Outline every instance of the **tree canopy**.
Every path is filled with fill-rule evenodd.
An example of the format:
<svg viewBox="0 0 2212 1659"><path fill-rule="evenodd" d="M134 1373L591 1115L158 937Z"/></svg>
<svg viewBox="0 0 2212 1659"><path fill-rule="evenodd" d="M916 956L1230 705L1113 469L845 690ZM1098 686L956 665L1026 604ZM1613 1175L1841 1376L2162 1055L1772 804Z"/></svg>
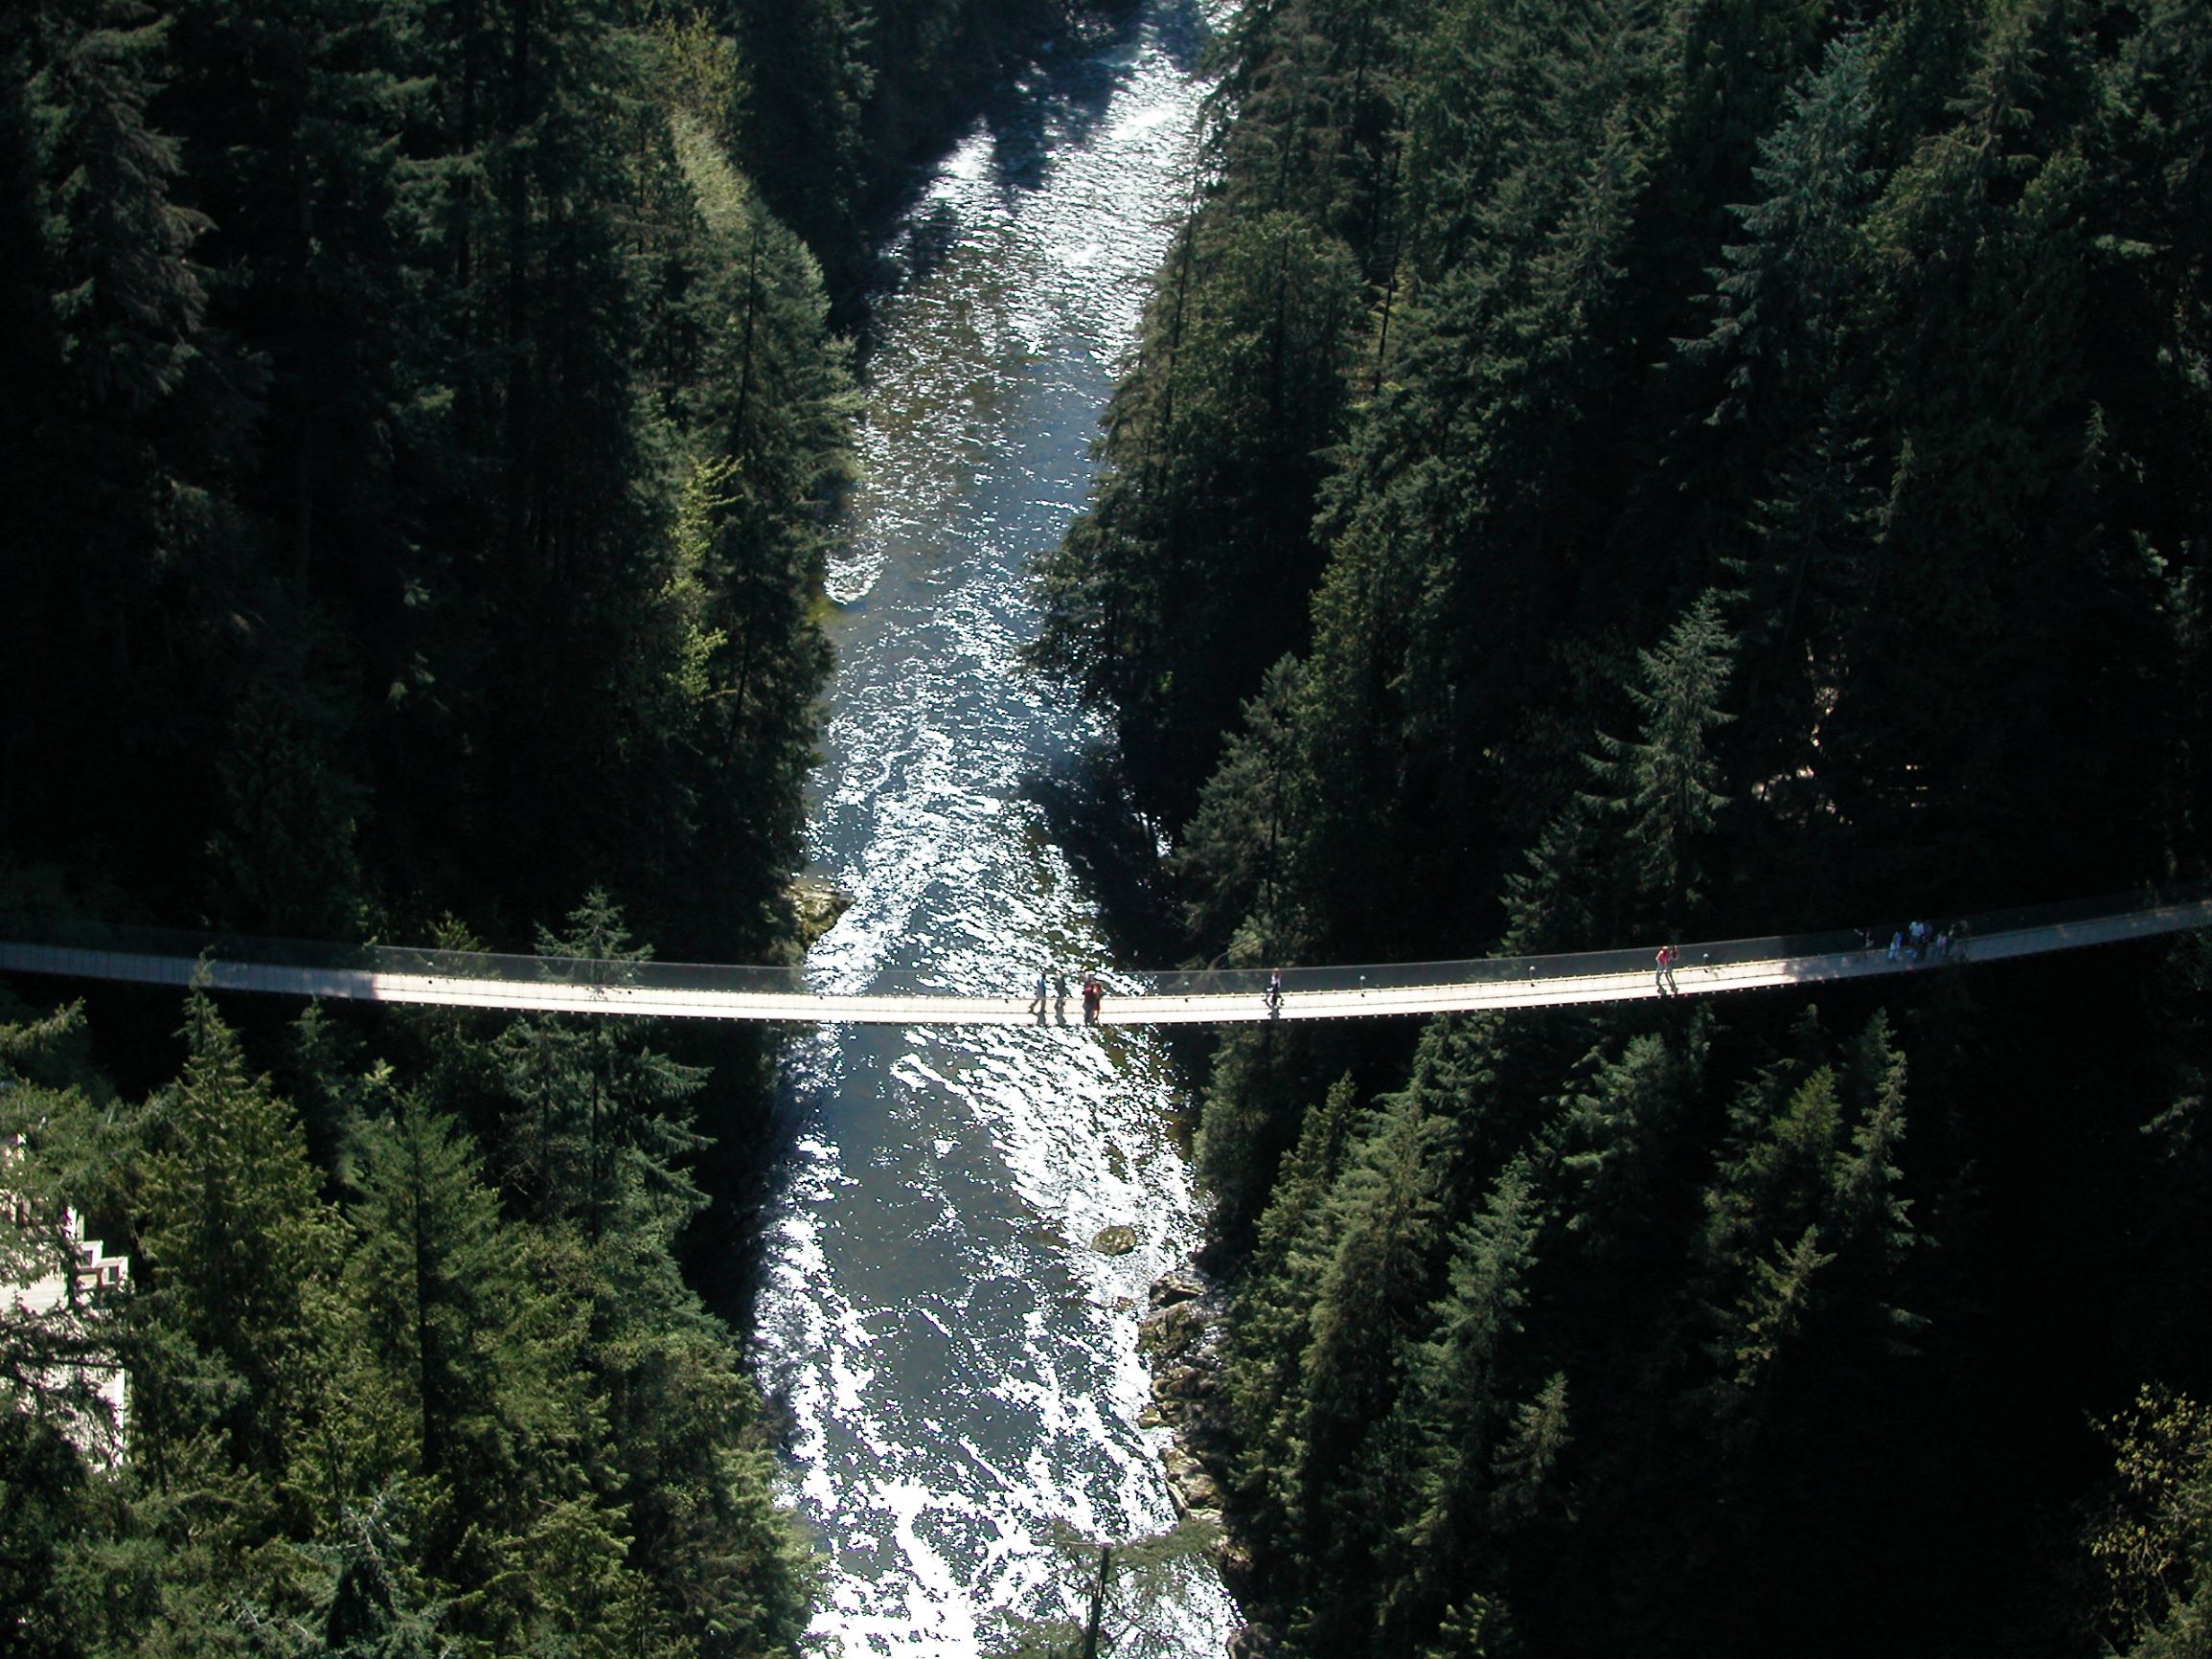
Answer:
<svg viewBox="0 0 2212 1659"><path fill-rule="evenodd" d="M2182 4L1641 5L1289 0L1244 9L1228 44L1216 153L1107 415L1091 505L1038 567L1043 661L1117 722L1142 808L1165 826L1196 961L1413 961L1874 924L2205 875L2201 588L2212 434L2204 218L2206 17ZM2184 1514L2202 1474L2204 1223L2174 1199L2197 1158L2201 945L1822 998L1442 1019L1419 1035L1264 1027L1218 1040L1197 1144L1220 1262L1238 1292L1220 1418L1246 1601L1288 1655L2075 1651L2087 1625L2142 1653L2196 1650L2204 1553ZM2079 1516L2102 1503L2115 1447L2127 1485L2092 1541L2110 1585L2092 1583ZM1265 419L1275 383L1306 388L1288 420Z"/></svg>

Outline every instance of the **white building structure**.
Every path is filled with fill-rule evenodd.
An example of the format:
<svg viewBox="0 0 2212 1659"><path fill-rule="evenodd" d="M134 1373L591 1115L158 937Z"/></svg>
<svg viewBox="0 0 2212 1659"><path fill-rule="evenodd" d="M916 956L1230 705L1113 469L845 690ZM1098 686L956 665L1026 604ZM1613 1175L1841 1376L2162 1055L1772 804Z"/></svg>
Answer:
<svg viewBox="0 0 2212 1659"><path fill-rule="evenodd" d="M60 1235L68 1253L67 1266L57 1262L30 1238L34 1229L51 1226L50 1214L23 1195L0 1188L0 1213L14 1234L0 1254L7 1266L6 1283L0 1283L0 1306L5 1307L8 1324L28 1334L32 1327L43 1326L59 1348L94 1347L95 1325L106 1316L105 1303L120 1295L128 1279L128 1258L107 1253L102 1240L86 1238L83 1218L72 1206L62 1208ZM76 1412L70 1435L86 1454L110 1465L120 1458L127 1395L125 1372L113 1366L68 1366L41 1375L39 1383L60 1397L73 1379L89 1386L101 1406ZM0 1148L0 1166L21 1157L21 1137Z"/></svg>

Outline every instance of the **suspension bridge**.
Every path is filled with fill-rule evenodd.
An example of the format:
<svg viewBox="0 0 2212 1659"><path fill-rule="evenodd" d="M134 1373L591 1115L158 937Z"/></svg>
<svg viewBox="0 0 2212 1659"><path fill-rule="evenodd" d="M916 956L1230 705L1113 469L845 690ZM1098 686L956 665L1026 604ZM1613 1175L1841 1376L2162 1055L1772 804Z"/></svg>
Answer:
<svg viewBox="0 0 2212 1659"><path fill-rule="evenodd" d="M1015 986L947 984L921 972L887 971L857 991L810 986L805 969L490 954L390 946L346 946L86 925L16 923L0 940L0 972L323 999L530 1011L800 1023L926 1026L1072 1024L1081 1020L1080 1007L1032 1001L1036 966L1012 958L1006 965ZM1654 964L1657 943L1572 955L1281 969L1282 995L1270 999L1268 970L1221 969L1160 973L1102 972L1101 1025L1221 1024L1411 1015L1687 997L1942 970L2166 936L2212 925L2212 889L2036 907L1931 925L1924 948L1890 949L1891 929L1681 943L1664 985Z"/></svg>

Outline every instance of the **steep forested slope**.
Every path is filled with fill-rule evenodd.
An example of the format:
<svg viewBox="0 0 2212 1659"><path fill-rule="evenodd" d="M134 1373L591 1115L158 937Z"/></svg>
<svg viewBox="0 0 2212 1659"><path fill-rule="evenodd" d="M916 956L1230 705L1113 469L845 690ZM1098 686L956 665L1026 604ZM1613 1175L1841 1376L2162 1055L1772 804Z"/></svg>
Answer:
<svg viewBox="0 0 2212 1659"><path fill-rule="evenodd" d="M2212 523L2206 13L2179 4L1509 6L1483 0L1286 0L1246 10L1233 51L1220 173L1159 278L1144 341L1109 413L1098 495L1040 575L1051 615L1041 655L1116 715L1145 805L1172 825L1196 953L1253 964L1546 950L1901 920L2204 874L2202 586ZM2072 1651L2145 1641L2197 1585L2204 1544L2178 1515L2205 1476L2197 1398L2212 1383L2201 1297L2212 1237L2199 1213L2202 950L2189 946L2048 967L1945 973L1891 994L1439 1022L1408 1053L1387 1036L1255 1030L1217 1051L1199 1148L1240 1294L1223 1414L1254 1597L1300 1654ZM2125 1412L2141 1384L2165 1386L2112 1430L2139 1470L2113 1521L2084 1527L2112 1465L2090 1421ZM2139 1477L2154 1447L2187 1475Z"/></svg>
<svg viewBox="0 0 2212 1659"><path fill-rule="evenodd" d="M506 1653L787 1655L810 1616L810 1560L795 1527L774 1502L772 1459L737 1343L680 1280L671 1243L704 1199L681 1168L697 1144L689 1104L705 1078L613 1022L402 1015L384 1029L375 1057L316 1010L284 1034L279 1078L257 1073L239 1034L196 992L186 1002L181 1072L143 1100L121 1100L85 1062L89 1032L80 1007L34 1021L0 1005L0 1121L11 1214L0 1256L11 1283L72 1271L65 1204L78 1205L131 1261L127 1285L75 1284L62 1306L0 1322L0 1487L9 1514L0 1602L10 1651L45 1656L197 1653L407 1655ZM596 898L541 944L559 954L626 955L621 920ZM128 1374L127 1413L116 1420L92 1391L115 1369Z"/></svg>
<svg viewBox="0 0 2212 1659"><path fill-rule="evenodd" d="M767 960L787 949L803 783L828 654L817 618L825 516L848 463L851 387L816 261L736 164L746 64L710 18L650 4L36 0L0 13L0 906L338 940L382 936L619 956L633 927L663 952ZM131 1286L0 1332L0 1647L29 1652L786 1652L809 1615L806 1555L774 1503L759 1407L732 1335L683 1284L673 1252L707 1186L741 1191L760 1079L750 1039L721 1045L718 1088L638 1034L539 1021L328 1015L184 1008L184 1069L159 1040L179 1011L125 996L41 1019L0 993L0 1109L11 1282L66 1263L65 1201L133 1261ZM133 1396L122 1463L82 1456L69 1430L84 1355L127 1368ZM711 1101L721 1151L690 1127L696 1099Z"/></svg>
<svg viewBox="0 0 2212 1659"><path fill-rule="evenodd" d="M422 925L449 910L493 940L517 942L604 879L663 945L764 954L781 931L779 887L794 857L810 704L828 662L811 617L822 494L845 464L844 372L811 261L726 160L736 59L704 27L649 23L617 6L317 5L274 11L198 0L155 13L122 0L58 0L11 11L6 25L10 329L0 653L9 716L0 825L14 881L123 899L140 917L322 937Z"/></svg>

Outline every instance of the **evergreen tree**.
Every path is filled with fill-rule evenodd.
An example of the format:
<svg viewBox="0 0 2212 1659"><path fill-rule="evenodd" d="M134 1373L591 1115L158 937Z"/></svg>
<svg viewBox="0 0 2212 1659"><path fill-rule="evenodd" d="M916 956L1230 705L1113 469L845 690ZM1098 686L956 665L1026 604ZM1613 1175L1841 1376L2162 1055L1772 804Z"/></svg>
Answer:
<svg viewBox="0 0 2212 1659"><path fill-rule="evenodd" d="M79 1454L60 1424L12 1405L0 1413L0 1499L10 1516L5 1542L0 1544L0 1620L5 1620L11 1652L28 1659L63 1659L78 1651L65 1607L55 1581L57 1561L80 1536L87 1523L86 1474Z"/></svg>
<svg viewBox="0 0 2212 1659"><path fill-rule="evenodd" d="M1730 797L1719 789L1720 766L1707 734L1733 718L1719 706L1730 675L1735 643L1721 623L1718 597L1708 590L1677 622L1658 649L1638 653L1642 683L1626 688L1639 719L1634 741L1597 733L1597 753L1584 761L1595 786L1572 798L1529 854L1528 868L1506 879L1509 951L1601 946L1621 942L1635 925L1655 925L1672 933L1696 919L1706 898L1700 847L1711 839Z"/></svg>
<svg viewBox="0 0 2212 1659"><path fill-rule="evenodd" d="M148 1315L161 1336L188 1345L216 1365L220 1393L203 1406L194 1402L195 1377L143 1376L134 1412L138 1438L154 1443L208 1426L219 1429L229 1457L241 1468L281 1468L318 1359L313 1314L318 1290L337 1267L338 1240L293 1111L248 1066L239 1038L202 991L186 1002L186 1067L175 1084L155 1102L139 1180L141 1270L149 1283ZM160 1453L150 1446L148 1462L159 1472Z"/></svg>
<svg viewBox="0 0 2212 1659"><path fill-rule="evenodd" d="M1297 1145L1275 1180L1266 1213L1261 1216L1224 1368L1224 1385L1240 1445L1239 1486L1258 1523L1281 1535L1299 1499L1288 1483L1301 1370L1309 1337L1309 1320L1326 1265L1325 1203L1335 1183L1356 1112L1356 1093L1348 1076L1332 1086L1320 1107L1306 1114Z"/></svg>
<svg viewBox="0 0 2212 1659"><path fill-rule="evenodd" d="M1201 951L1248 965L1545 951L1958 910L2201 871L2203 488L2203 219L2177 195L2203 178L2206 24L2185 8L1900 7L1340 7L1286 3L1247 9L1230 41L1220 179L1164 267L1145 350L1124 377L1095 511L1047 573L1054 626L1127 643L1126 730L1161 729L1215 691L1147 673L1167 590L1146 536L1204 506L1156 456L1214 247L1288 213L1344 239L1372 287L1341 437L1314 476L1310 633L1226 740L1175 860ZM1891 1646L2071 1652L2046 1541L2087 1465L2071 1426L2146 1375L2201 1394L2203 1344L2178 1315L2202 1269L2194 959L2150 954L2007 980L1930 974L1903 989L1895 1030L1861 992L1839 991L1848 1041L1749 1002L1459 1019L1352 1045L1259 1026L1217 1044L1197 1148L1219 1253L1243 1271L1230 1334L1231 1520L1255 1558L1255 1604L1292 1653L1862 1651ZM2104 1626L2114 1648L2185 1650L2195 1580L2167 1530L2165 1579ZM1334 1196L1317 1205L1315 1161L1358 1091L1386 1104L1329 1163ZM1341 72L1376 65L1387 125L1354 139ZM1907 1628L1871 1581L1926 1589ZM2101 1332L2060 1360L2046 1337L2061 1325ZM1348 1059L1358 1090L1319 1102ZM1915 1057L1907 1136L1903 1033Z"/></svg>
<svg viewBox="0 0 2212 1659"><path fill-rule="evenodd" d="M1791 90L1783 122L1758 145L1759 164L1752 170L1762 199L1732 209L1747 239L1723 248L1724 266L1713 271L1716 318L1709 335L1684 345L1693 362L1712 357L1726 365L1722 401L1709 420L1758 422L1786 417L1798 386L1833 377L1845 369L1841 349L1852 313L1851 286L1862 271L1857 241L1881 175L1866 163L1875 107L1869 75L1877 37L1861 30L1830 42L1820 70Z"/></svg>
<svg viewBox="0 0 2212 1659"><path fill-rule="evenodd" d="M1326 1260L1311 1306L1292 1442L1285 1450L1297 1501L1294 1532L1284 1542L1308 1568L1339 1574L1365 1560L1407 1500L1411 1445L1394 1408L1410 1376L1421 1313L1431 1297L1438 1231L1439 1127L1411 1090L1383 1101L1347 1151L1344 1169L1329 1197L1320 1240ZM1307 1645L1324 1647L1356 1623L1357 1597L1315 1604Z"/></svg>
<svg viewBox="0 0 2212 1659"><path fill-rule="evenodd" d="M853 184L860 152L862 110L875 78L865 54L867 11L851 0L804 0L792 6L771 0L738 0L729 8L747 74L741 118L748 168L768 184L778 216L843 273L857 256L859 203Z"/></svg>
<svg viewBox="0 0 2212 1659"><path fill-rule="evenodd" d="M1191 895L1185 915L1190 935L1204 947L1227 944L1230 958L1242 966L1264 966L1268 955L1294 952L1294 923L1284 913L1289 862L1301 830L1301 808L1313 788L1313 781L1294 771L1298 757L1293 739L1301 668L1296 658L1285 657L1267 670L1258 694L1244 705L1241 729L1227 738L1222 758L1208 778L1177 858L1177 874Z"/></svg>
<svg viewBox="0 0 2212 1659"><path fill-rule="evenodd" d="M1382 1617L1402 1632L1425 1628L1466 1585L1467 1566L1485 1553L1471 1534L1486 1532L1494 1508L1504 1515L1531 1506L1565 1436L1565 1379L1556 1375L1526 1403L1512 1400L1512 1372L1502 1350L1517 1332L1538 1240L1548 1219L1531 1167L1518 1159L1499 1174L1480 1211L1456 1238L1446 1294L1434 1308L1434 1333L1425 1346L1417 1383L1406 1410L1418 1424L1422 1456L1419 1497L1404 1528L1402 1556L1392 1563L1396 1595L1385 1602ZM1512 1478L1511 1485L1492 1486L1500 1463Z"/></svg>
<svg viewBox="0 0 2212 1659"><path fill-rule="evenodd" d="M1721 624L1717 595L1707 592L1674 627L1659 649L1639 654L1644 683L1628 689L1639 716L1639 739L1631 743L1600 737L1599 782L1609 789L1607 805L1626 815L1625 838L1638 895L1676 923L1696 911L1704 897L1697 843L1711 833L1729 797L1719 789L1719 764L1708 748L1707 732L1732 718L1719 708L1728 679L1734 643Z"/></svg>
<svg viewBox="0 0 2212 1659"><path fill-rule="evenodd" d="M365 1124L359 1131L358 1201L348 1212L355 1241L345 1269L346 1294L363 1321L365 1352L393 1416L387 1430L402 1438L380 1458L431 1480L442 1478L486 1495L505 1477L499 1402L530 1385L550 1390L555 1378L528 1376L535 1351L517 1337L536 1324L519 1247L499 1218L496 1193L478 1177L473 1151L455 1125L410 1095L398 1102L392 1117Z"/></svg>
<svg viewBox="0 0 2212 1659"><path fill-rule="evenodd" d="M664 1247L703 1200L679 1162L702 1144L681 1104L704 1084L705 1073L644 1046L632 1023L551 1014L524 1016L511 1025L496 1045L505 1089L513 1103L506 1142L513 1184L540 1223L572 1222L593 1245L630 1239ZM569 917L564 935L540 931L539 955L554 962L584 964L616 976L650 958L650 946L631 946L619 910L596 889Z"/></svg>

